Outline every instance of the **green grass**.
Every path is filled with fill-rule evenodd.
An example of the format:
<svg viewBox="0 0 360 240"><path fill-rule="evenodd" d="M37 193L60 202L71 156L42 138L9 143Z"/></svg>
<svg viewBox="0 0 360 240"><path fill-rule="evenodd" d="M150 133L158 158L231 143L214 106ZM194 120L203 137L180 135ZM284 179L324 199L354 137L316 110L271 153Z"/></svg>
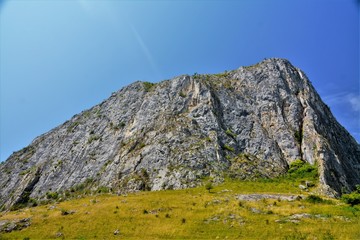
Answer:
<svg viewBox="0 0 360 240"><path fill-rule="evenodd" d="M4 213L0 217L0 221L6 219L19 219L30 217L32 222L31 226L22 230L0 235L0 239L54 239L61 234L58 238L75 239L217 239L360 239L360 207L351 207L337 200L321 197L322 201L317 198L309 197L317 201L307 201L306 197L301 200L289 201L274 199L265 199L257 201L240 201L235 197L239 194L256 193L273 193L312 196L310 192L304 192L299 189L296 182L285 178L280 178L273 180L243 181L228 179L222 184L216 186L209 192L204 186L191 189L133 193L126 196L117 196L109 194L102 194L70 200L54 204L55 208L47 205ZM310 213L310 218L301 218L297 223L289 222L293 214ZM119 230L119 234L113 235L115 230Z"/></svg>

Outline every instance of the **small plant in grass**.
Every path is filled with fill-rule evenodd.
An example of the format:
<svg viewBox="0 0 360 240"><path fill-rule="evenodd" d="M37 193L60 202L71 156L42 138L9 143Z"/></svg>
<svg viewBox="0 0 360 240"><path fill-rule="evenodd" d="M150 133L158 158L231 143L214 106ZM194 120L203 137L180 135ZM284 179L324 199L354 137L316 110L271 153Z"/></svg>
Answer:
<svg viewBox="0 0 360 240"><path fill-rule="evenodd" d="M310 203L323 203L326 201L319 196L315 195L314 195L309 195L305 200Z"/></svg>
<svg viewBox="0 0 360 240"><path fill-rule="evenodd" d="M109 188L104 186L100 186L97 190L98 193L109 193L110 191L110 189Z"/></svg>
<svg viewBox="0 0 360 240"><path fill-rule="evenodd" d="M325 240L335 240L336 238L332 235L330 231L326 231L323 236L322 239Z"/></svg>
<svg viewBox="0 0 360 240"><path fill-rule="evenodd" d="M213 190L213 186L211 182L208 182L207 184L206 182L205 189L208 190L209 194L212 188Z"/></svg>
<svg viewBox="0 0 360 240"><path fill-rule="evenodd" d="M65 209L61 209L61 215L65 215L63 216L68 215L70 214L68 210Z"/></svg>
<svg viewBox="0 0 360 240"><path fill-rule="evenodd" d="M266 214L270 215L275 213L271 210L267 210L269 211L266 211Z"/></svg>
<svg viewBox="0 0 360 240"><path fill-rule="evenodd" d="M306 240L308 238L308 234L303 233L298 231L299 230L295 230L294 233L292 233L283 237L282 239L285 240Z"/></svg>

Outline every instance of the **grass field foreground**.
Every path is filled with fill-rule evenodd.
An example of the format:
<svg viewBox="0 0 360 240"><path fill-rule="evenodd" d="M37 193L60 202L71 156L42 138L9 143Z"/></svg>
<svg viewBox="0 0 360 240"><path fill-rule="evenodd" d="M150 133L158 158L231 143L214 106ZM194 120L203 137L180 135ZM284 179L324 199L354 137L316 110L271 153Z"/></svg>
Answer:
<svg viewBox="0 0 360 240"><path fill-rule="evenodd" d="M240 181L227 179L224 183L214 187L210 192L203 187L183 190L172 190L149 192L141 192L120 196L105 194L83 197L62 202L4 213L0 216L0 220L31 218L31 226L22 230L1 234L0 239L328 239L360 239L360 208L356 206L351 207L334 199L316 198L314 202L308 197L311 192L304 191L298 188L297 181L277 180ZM239 194L273 194L303 196L291 201L278 199L265 198L258 200L239 200Z"/></svg>

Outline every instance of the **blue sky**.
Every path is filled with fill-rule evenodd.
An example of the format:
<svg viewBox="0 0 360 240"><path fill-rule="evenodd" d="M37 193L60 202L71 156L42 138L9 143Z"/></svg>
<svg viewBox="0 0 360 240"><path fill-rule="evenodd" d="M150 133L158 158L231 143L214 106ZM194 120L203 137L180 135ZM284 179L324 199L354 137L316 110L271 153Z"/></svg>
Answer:
<svg viewBox="0 0 360 240"><path fill-rule="evenodd" d="M0 161L4 160L13 152L25 147L37 136L50 130L80 112L100 102L122 87L138 80L157 82L182 74L205 73L215 73L257 63L265 58L276 57L286 58L305 72L323 99L343 126L360 142L359 49L359 0L302 0L174 1L133 1L39 0L0 0Z"/></svg>

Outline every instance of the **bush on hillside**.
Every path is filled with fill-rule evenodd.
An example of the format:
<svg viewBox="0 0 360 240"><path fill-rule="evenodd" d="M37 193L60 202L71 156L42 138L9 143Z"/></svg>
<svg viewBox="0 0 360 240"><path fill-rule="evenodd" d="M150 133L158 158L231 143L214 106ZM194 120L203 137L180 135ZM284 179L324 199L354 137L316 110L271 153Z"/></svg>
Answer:
<svg viewBox="0 0 360 240"><path fill-rule="evenodd" d="M314 195L309 195L306 199L307 202L312 203L323 203L324 201L320 196Z"/></svg>
<svg viewBox="0 0 360 240"><path fill-rule="evenodd" d="M293 178L303 178L316 179L318 176L318 171L317 167L299 159L297 160L296 160L290 164L288 172L289 176Z"/></svg>
<svg viewBox="0 0 360 240"><path fill-rule="evenodd" d="M205 189L208 190L209 194L212 188L213 190L213 186L211 182L208 182L207 184L206 182Z"/></svg>
<svg viewBox="0 0 360 240"><path fill-rule="evenodd" d="M360 185L356 185L356 190L349 194L343 194L341 198L342 201L346 203L351 205L352 206L356 205L360 205Z"/></svg>

